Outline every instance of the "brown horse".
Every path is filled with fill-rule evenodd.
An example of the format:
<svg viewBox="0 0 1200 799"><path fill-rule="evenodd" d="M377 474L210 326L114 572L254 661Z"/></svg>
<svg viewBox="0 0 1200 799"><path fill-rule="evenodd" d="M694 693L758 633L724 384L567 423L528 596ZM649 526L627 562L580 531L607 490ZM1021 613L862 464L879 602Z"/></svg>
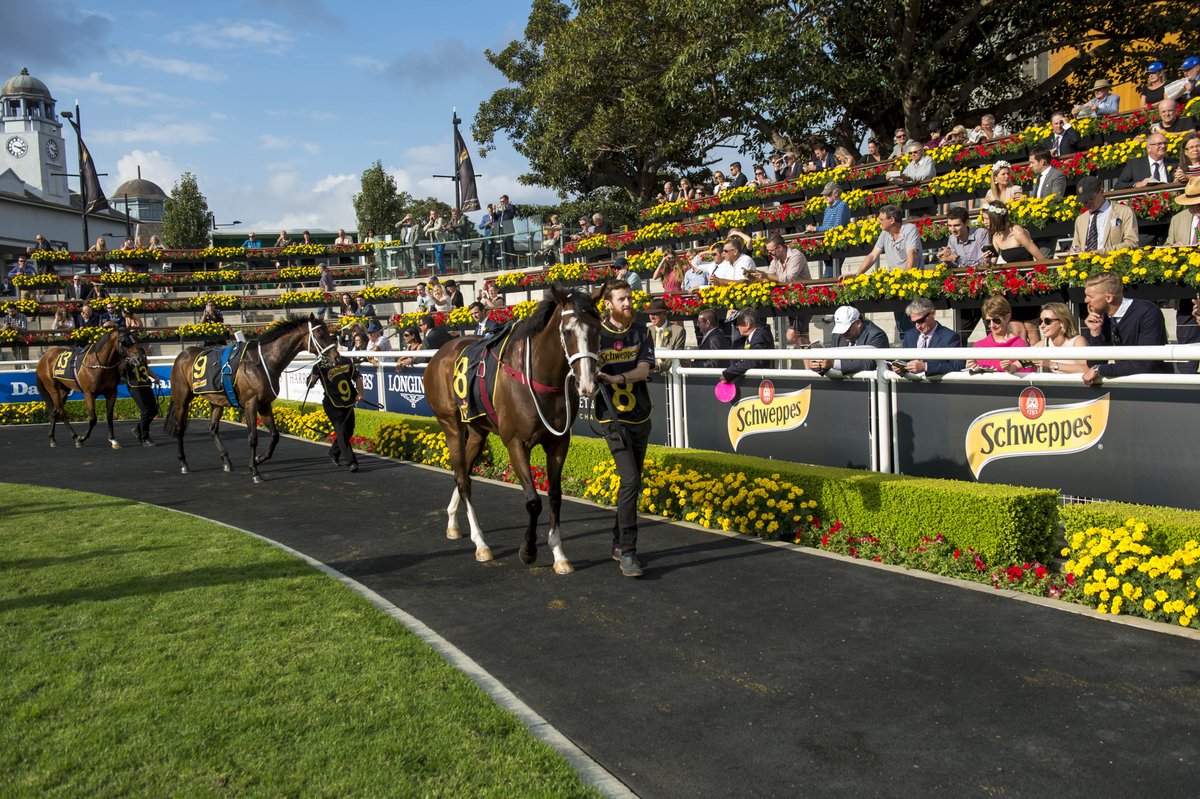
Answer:
<svg viewBox="0 0 1200 799"><path fill-rule="evenodd" d="M36 368L36 375L39 392L45 403L50 420L50 447L56 447L55 430L59 418L65 423L71 433L76 447L80 447L90 436L97 422L95 402L97 396L105 396L109 444L114 449L120 449L120 444L116 441L113 427L114 407L120 382L121 365L125 360L134 366L146 365L146 356L133 334L124 330L115 329L104 332L96 341L85 348L79 361L74 379L54 376L56 367L61 371L70 362L74 349L69 347L52 347L40 358ZM86 432L81 436L76 433L65 411L65 403L72 390L82 390L89 416L89 424Z"/></svg>
<svg viewBox="0 0 1200 799"><path fill-rule="evenodd" d="M456 484L448 509L447 538L460 538L457 515L460 500L465 503L477 562L492 560L492 553L485 541L471 502L471 468L482 452L488 433L496 433L505 444L524 491L528 525L519 555L524 564L532 564L537 558L536 531L542 503L533 482L529 459L532 448L540 444L546 455L549 486L550 518L548 540L557 574L568 574L574 570L562 549L559 519L562 496L561 476L570 441L570 431L581 393L589 395L595 391L600 325L596 304L599 295L569 292L556 285L551 288L552 298L542 302L531 316L514 327L502 349L497 345L488 357L500 357L492 401L496 422L485 415L466 423L461 420L455 382L461 390L465 384L466 362L462 352L476 337L465 336L446 343L430 361L424 379L428 402L444 430Z"/></svg>
<svg viewBox="0 0 1200 799"><path fill-rule="evenodd" d="M238 402L244 412L250 451L250 469L254 484L263 482L258 467L272 456L280 437L273 418L273 401L278 395L278 380L284 369L301 350L307 350L322 360L336 355L336 339L323 323L310 315L306 318L291 318L247 344L235 379L235 390ZM198 347L187 347L176 357L171 374L171 406L166 416L164 431L176 437L182 474L189 472L184 450L184 435L187 425L189 408L194 396L193 379L203 376L204 364L196 361L206 350ZM209 430L226 472L232 472L232 462L221 440L219 426L223 409L232 405L223 393L204 395L212 406ZM262 457L257 454L259 417L271 435L268 451Z"/></svg>

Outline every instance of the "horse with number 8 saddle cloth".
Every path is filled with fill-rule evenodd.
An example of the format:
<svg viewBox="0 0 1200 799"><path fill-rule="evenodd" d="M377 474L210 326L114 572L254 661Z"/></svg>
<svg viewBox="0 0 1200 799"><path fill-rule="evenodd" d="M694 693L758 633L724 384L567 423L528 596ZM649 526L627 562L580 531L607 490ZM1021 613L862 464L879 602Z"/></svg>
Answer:
<svg viewBox="0 0 1200 799"><path fill-rule="evenodd" d="M521 377L519 372L502 363L503 356L509 341L512 324L508 323L493 335L470 343L462 350L454 365L453 389L462 422L468 422L486 415L494 424L498 419L494 406L494 399L497 382L496 378L500 368L512 373L509 377Z"/></svg>
<svg viewBox="0 0 1200 799"><path fill-rule="evenodd" d="M235 342L224 347L206 348L198 355L193 363L191 375L191 389L196 395L219 394L225 396L233 408L240 408L236 390L238 373L246 347L246 342Z"/></svg>

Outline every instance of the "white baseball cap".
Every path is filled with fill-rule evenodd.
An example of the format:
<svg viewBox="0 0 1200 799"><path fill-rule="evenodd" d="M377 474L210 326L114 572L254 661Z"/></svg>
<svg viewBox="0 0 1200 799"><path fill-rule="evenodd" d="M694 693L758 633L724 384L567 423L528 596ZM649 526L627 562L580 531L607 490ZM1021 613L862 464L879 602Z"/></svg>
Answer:
<svg viewBox="0 0 1200 799"><path fill-rule="evenodd" d="M851 306L841 306L836 311L834 315L834 325L832 332L838 335L844 334L861 316L858 310Z"/></svg>

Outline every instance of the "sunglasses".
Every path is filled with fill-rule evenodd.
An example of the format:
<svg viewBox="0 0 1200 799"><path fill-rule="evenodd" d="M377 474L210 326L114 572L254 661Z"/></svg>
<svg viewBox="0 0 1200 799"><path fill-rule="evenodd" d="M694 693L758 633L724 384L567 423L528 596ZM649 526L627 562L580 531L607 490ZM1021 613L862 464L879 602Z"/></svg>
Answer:
<svg viewBox="0 0 1200 799"><path fill-rule="evenodd" d="M1057 318L1053 317L1047 318L1040 318L1039 323L1043 325L1048 325L1059 321Z"/></svg>
<svg viewBox="0 0 1200 799"><path fill-rule="evenodd" d="M920 317L916 319L911 320L914 324L918 325L923 324L929 320L933 316L935 312L931 311Z"/></svg>
<svg viewBox="0 0 1200 799"><path fill-rule="evenodd" d="M1006 319L1004 318L987 318L983 320L986 324L991 325L1001 325L1005 323Z"/></svg>

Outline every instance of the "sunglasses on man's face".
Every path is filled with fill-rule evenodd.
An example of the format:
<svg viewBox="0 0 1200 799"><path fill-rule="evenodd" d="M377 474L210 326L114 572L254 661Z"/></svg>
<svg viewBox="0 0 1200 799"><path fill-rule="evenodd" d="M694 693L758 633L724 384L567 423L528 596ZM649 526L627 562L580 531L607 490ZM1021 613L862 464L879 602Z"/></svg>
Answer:
<svg viewBox="0 0 1200 799"><path fill-rule="evenodd" d="M926 323L934 314L933 310L920 317L915 319L910 320L916 325L920 325Z"/></svg>

